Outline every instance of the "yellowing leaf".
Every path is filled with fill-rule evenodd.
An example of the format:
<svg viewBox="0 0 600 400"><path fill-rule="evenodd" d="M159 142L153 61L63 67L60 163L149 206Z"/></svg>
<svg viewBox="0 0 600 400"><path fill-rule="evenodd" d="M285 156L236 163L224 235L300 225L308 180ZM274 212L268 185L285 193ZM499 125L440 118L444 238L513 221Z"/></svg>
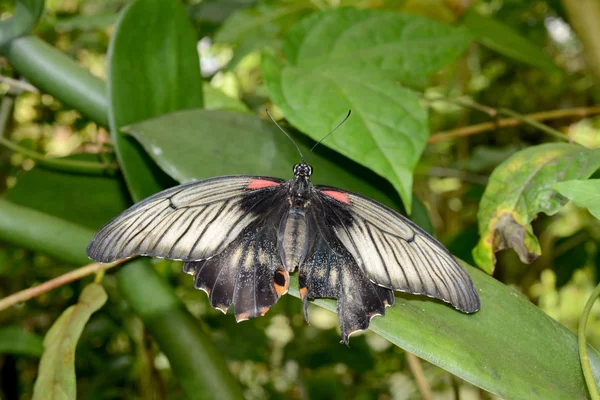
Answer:
<svg viewBox="0 0 600 400"><path fill-rule="evenodd" d="M590 180L574 180L557 183L553 186L559 193L571 200L578 206L587 208L594 217L600 220L600 179L592 179Z"/></svg>
<svg viewBox="0 0 600 400"><path fill-rule="evenodd" d="M481 200L478 215L480 240L473 252L474 259L479 266L488 273L493 273L495 261L494 253L509 247L515 249L522 262L530 263L542 253L539 244L533 233L530 223L541 211L551 216L565 204L566 199L553 190L552 185L557 182L574 179L584 179L588 177L600 167L600 149L593 150L572 144L551 143L532 147L519 152L498 166L491 175L489 183Z"/></svg>
<svg viewBox="0 0 600 400"><path fill-rule="evenodd" d="M44 340L44 351L40 362L37 380L34 387L33 400L57 400L76 399L75 354L76 346L84 327L92 314L103 306L107 299L107 295L102 286L97 284L89 284L84 289L79 298L78 303L66 309L49 330Z"/></svg>

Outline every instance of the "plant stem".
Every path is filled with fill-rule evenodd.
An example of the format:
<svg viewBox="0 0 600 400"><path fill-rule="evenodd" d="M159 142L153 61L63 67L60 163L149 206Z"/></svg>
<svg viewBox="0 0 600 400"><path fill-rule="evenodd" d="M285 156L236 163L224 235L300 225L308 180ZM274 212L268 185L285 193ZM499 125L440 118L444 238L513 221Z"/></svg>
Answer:
<svg viewBox="0 0 600 400"><path fill-rule="evenodd" d="M488 122L472 125L451 130L438 132L429 137L428 142L430 144L439 142L445 140L449 140L454 138L470 136L476 134L494 130L499 128L520 126L525 123L566 118L578 117L581 118L588 116L600 114L600 106L593 106L589 107L582 107L578 108L554 110L541 112L525 115L527 122L520 118L504 118L500 119L495 122Z"/></svg>
<svg viewBox="0 0 600 400"><path fill-rule="evenodd" d="M497 111L503 115L509 116L521 121L526 124L530 125L537 128L542 131L560 140L565 141L570 140L563 133L548 126L526 116L505 108L502 108Z"/></svg>
<svg viewBox="0 0 600 400"><path fill-rule="evenodd" d="M34 151L25 148L3 137L0 137L0 145L4 146L11 150L22 154L38 162L42 165L65 171L84 172L101 172L107 170L114 170L118 169L118 164L108 164L85 161L58 159L48 158Z"/></svg>
<svg viewBox="0 0 600 400"><path fill-rule="evenodd" d="M409 368L415 379L422 399L427 400L433 400L433 395L431 389L427 380L424 375L420 360L417 356L409 352L406 352L406 359L408 363Z"/></svg>
<svg viewBox="0 0 600 400"><path fill-rule="evenodd" d="M590 364L589 357L587 351L586 330L588 318L595 300L600 296L600 283L592 293L587 302L580 317L578 328L578 342L580 362L588 389L590 395L592 400L600 400L600 395L598 391Z"/></svg>
<svg viewBox="0 0 600 400"><path fill-rule="evenodd" d="M0 300L0 312L12 306L25 301L29 300L42 294L92 274L94 274L119 265L128 260L120 260L113 263L105 264L95 263L84 266L38 285L18 292L5 298Z"/></svg>

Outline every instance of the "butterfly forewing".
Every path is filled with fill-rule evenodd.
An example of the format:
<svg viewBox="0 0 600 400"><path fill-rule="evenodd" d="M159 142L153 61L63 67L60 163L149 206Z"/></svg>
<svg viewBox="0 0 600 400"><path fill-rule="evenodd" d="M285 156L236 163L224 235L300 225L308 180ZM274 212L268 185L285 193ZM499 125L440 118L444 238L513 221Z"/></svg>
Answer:
<svg viewBox="0 0 600 400"><path fill-rule="evenodd" d="M124 212L106 225L94 236L87 249L88 256L96 261L108 262L137 255L144 255L172 259L190 261L202 260L219 253L230 243L252 222L261 214L254 210L260 207L262 202L271 198L272 192L277 190L283 181L276 178L270 178L243 176L227 176L193 182L165 190L138 203Z"/></svg>
<svg viewBox="0 0 600 400"><path fill-rule="evenodd" d="M372 282L387 288L415 294L421 294L440 299L451 304L462 312L476 312L480 306L479 297L474 288L470 278L449 253L439 242L409 220L384 205L362 196L330 187L316 187L322 198L322 203L337 220L333 228L337 236Z"/></svg>

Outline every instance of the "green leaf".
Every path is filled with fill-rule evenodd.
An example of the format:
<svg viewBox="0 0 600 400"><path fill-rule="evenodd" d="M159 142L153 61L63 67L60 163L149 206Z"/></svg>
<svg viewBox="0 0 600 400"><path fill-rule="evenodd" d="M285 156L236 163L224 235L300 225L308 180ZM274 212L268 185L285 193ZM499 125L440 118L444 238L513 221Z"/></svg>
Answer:
<svg viewBox="0 0 600 400"><path fill-rule="evenodd" d="M92 283L84 288L79 298L78 303L66 309L49 330L44 340L44 352L41 358L37 377L34 388L33 400L57 400L76 399L75 354L76 346L85 325L93 313L102 307L108 298L103 286Z"/></svg>
<svg viewBox="0 0 600 400"><path fill-rule="evenodd" d="M284 47L286 59L290 64L305 69L327 70L333 67L353 72L367 68L383 72L392 79L406 81L419 77L426 76L457 58L466 48L473 38L466 29L444 25L420 16L383 11L347 8L315 13L294 26L286 36Z"/></svg>
<svg viewBox="0 0 600 400"><path fill-rule="evenodd" d="M392 183L400 195L407 210L411 210L413 171L420 156L425 147L428 134L427 113L420 105L416 95L382 74L373 71L364 73L357 71L346 73L342 71L308 70L290 67L280 68L272 57L264 56L262 66L263 75L272 100L283 110L288 121L315 140L320 139L343 120L349 109L354 112L333 136L329 137L324 144L372 170Z"/></svg>
<svg viewBox="0 0 600 400"><path fill-rule="evenodd" d="M39 19L44 9L44 0L18 0L16 2L12 17L6 20L0 21L0 48L16 38L29 32L35 25Z"/></svg>
<svg viewBox="0 0 600 400"><path fill-rule="evenodd" d="M49 214L64 218L86 227L97 229L114 217L129 205L129 197L122 181L113 175L94 175L57 171L41 167L36 167L20 175L16 186L5 194L4 198L18 204L23 204ZM69 160L97 161L97 157L86 155L87 156L68 157Z"/></svg>
<svg viewBox="0 0 600 400"><path fill-rule="evenodd" d="M277 2L268 3L260 2L254 6L240 9L227 18L215 36L215 42L231 44L236 47L233 59L229 63L230 68L234 66L247 54L263 47L273 45L281 41L281 36L302 17L309 13L314 6L308 1L303 0L299 1Z"/></svg>
<svg viewBox="0 0 600 400"><path fill-rule="evenodd" d="M108 96L110 101L109 114L111 130L118 157L126 182L134 200L140 200L162 189L156 175L160 172L135 141L119 132L122 126L169 112L182 109L202 107L202 82L196 45L195 33L187 17L186 10L180 2L175 0L135 0L119 16L109 48Z"/></svg>
<svg viewBox="0 0 600 400"><path fill-rule="evenodd" d="M445 304L423 297L397 294L395 305L386 311L386 316L373 319L371 326L374 331L398 345L476 385L510 399L572 399L587 398L578 358L576 336L548 316L515 291L482 272L463 264L473 280L482 300L482 309L473 315L461 314ZM220 364L206 357L206 353L196 353L197 339L188 333L188 328L201 331L200 322L185 318L190 325L178 332L182 311L174 293L153 271L135 268L137 283L133 289L120 287L126 293L141 293L131 304L143 311L142 317L169 358L177 351L190 355L190 363L183 368L181 364L172 362L174 375L182 382L191 385L195 382L197 392L185 391L194 394L209 389L217 393L228 388L217 375L213 381L204 381L193 375L193 369L200 365L199 373L213 375ZM62 259L85 261L85 256L78 243L87 242L93 234L91 230L0 199L0 239L20 243L23 247L42 249L48 254ZM590 346L588 350L596 380L600 380L600 354ZM320 300L315 304L335 311L334 301ZM298 297L297 278L293 278L290 293ZM152 279L149 285L145 273L150 273ZM37 229L28 228L34 220ZM140 258L129 263L144 263ZM220 318L234 318L230 315Z"/></svg>
<svg viewBox="0 0 600 400"><path fill-rule="evenodd" d="M507 25L493 18L483 16L477 13L472 6L464 15L461 21L463 25L469 29L477 38L477 40L487 47L514 60L525 63L537 68L548 70L557 70L558 68L546 53L537 46Z"/></svg>
<svg viewBox="0 0 600 400"><path fill-rule="evenodd" d="M593 179L589 180L574 180L556 183L552 187L568 199L573 201L577 206L587 208L596 219L600 219L600 179Z"/></svg>
<svg viewBox="0 0 600 400"><path fill-rule="evenodd" d="M0 354L24 355L38 358L42 355L43 347L42 338L38 335L25 330L17 326L9 326L0 328Z"/></svg>
<svg viewBox="0 0 600 400"><path fill-rule="evenodd" d="M578 145L550 143L531 147L516 153L496 168L492 174L480 203L478 216L480 241L472 253L476 262L485 272L493 273L495 258L494 253L509 247L514 248L523 263L530 263L542 253L539 244L533 233L530 223L541 211L552 216L566 203L566 199L551 189L554 183L567 180L587 178L600 167L600 149L592 150Z"/></svg>
<svg viewBox="0 0 600 400"><path fill-rule="evenodd" d="M445 304L424 297L397 293L395 306L387 309L384 317L377 317L372 320L370 329L400 347L440 367L473 384L507 399L549 400L554 399L587 399L587 393L579 362L576 336L512 289L466 263L460 263L470 275L481 298L482 306L478 312L470 315L462 314ZM600 354L588 344L592 367L596 380L600 380ZM334 300L318 300L314 303L335 313L336 309ZM290 286L290 293L299 298L297 280L295 276Z"/></svg>

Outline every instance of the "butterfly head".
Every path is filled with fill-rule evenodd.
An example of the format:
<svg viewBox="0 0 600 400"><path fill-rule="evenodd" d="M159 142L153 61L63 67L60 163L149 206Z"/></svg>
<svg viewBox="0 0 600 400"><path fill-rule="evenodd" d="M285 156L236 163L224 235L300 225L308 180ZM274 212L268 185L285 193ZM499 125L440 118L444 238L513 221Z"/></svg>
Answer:
<svg viewBox="0 0 600 400"><path fill-rule="evenodd" d="M299 163L294 166L293 171L294 175L297 177L310 177L312 174L312 167L309 165L305 163Z"/></svg>

